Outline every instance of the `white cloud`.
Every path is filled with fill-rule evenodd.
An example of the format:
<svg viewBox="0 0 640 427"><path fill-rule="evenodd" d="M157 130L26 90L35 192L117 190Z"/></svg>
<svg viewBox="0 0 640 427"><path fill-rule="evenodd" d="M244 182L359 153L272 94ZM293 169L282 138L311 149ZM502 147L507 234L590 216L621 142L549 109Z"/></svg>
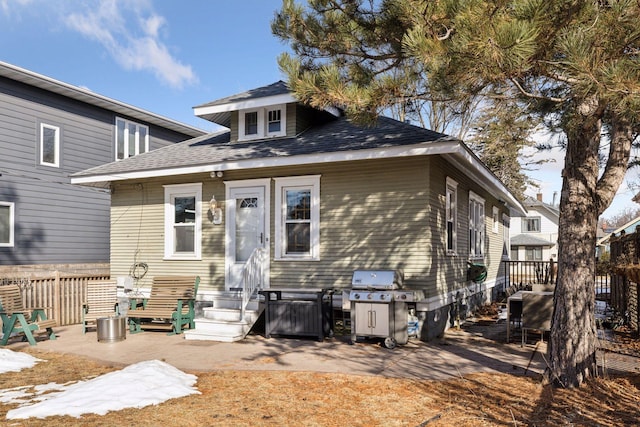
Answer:
<svg viewBox="0 0 640 427"><path fill-rule="evenodd" d="M8 16L12 14L17 9L28 5L34 1L32 0L0 0L0 9L2 9L3 13Z"/></svg>
<svg viewBox="0 0 640 427"><path fill-rule="evenodd" d="M181 88L186 85L196 83L198 79L190 66L182 63L172 55L168 48L161 38L162 30L166 25L166 19L154 13L150 6L147 2L120 0L99 0L97 8L87 7L80 12L76 11L64 19L68 27L90 39L96 41L102 45L116 62L126 70L144 70L152 72L159 80L175 88Z"/></svg>

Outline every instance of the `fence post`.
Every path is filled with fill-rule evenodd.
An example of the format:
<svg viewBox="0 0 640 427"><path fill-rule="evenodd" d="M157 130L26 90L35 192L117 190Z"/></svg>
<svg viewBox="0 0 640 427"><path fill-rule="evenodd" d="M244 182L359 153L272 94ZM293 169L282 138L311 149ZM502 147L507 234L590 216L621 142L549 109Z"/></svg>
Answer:
<svg viewBox="0 0 640 427"><path fill-rule="evenodd" d="M54 302L53 300L54 305L53 310L54 310L53 315L54 319L59 323L61 322L60 313L61 286L60 275L59 269L55 271L54 294Z"/></svg>

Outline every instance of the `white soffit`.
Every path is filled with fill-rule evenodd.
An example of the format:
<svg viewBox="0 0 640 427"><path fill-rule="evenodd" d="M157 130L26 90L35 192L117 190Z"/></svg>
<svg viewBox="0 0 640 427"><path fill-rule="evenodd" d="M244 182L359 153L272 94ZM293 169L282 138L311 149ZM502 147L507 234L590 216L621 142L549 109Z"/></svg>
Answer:
<svg viewBox="0 0 640 427"><path fill-rule="evenodd" d="M297 102L297 99L290 94L282 94L267 97L255 98L216 105L197 107L194 108L194 115L199 116L250 109L254 109L269 106Z"/></svg>

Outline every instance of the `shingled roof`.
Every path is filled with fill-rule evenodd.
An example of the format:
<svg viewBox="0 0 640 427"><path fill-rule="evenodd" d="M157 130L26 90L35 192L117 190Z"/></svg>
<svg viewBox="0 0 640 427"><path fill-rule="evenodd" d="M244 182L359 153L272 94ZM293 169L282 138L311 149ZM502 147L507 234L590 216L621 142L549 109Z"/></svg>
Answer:
<svg viewBox="0 0 640 427"><path fill-rule="evenodd" d="M550 247L556 244L547 240L530 235L526 234L520 234L515 236L510 239L510 246L546 246Z"/></svg>
<svg viewBox="0 0 640 427"><path fill-rule="evenodd" d="M81 178L121 175L144 171L148 173L170 169L221 164L227 164L226 169L237 168L236 163L243 161L261 159L290 158L294 157L397 147L443 142L455 146L462 145L461 141L446 135L400 122L389 118L380 117L376 125L372 127L363 127L357 125L344 117L310 128L296 137L275 138L256 141L230 142L230 131L202 136L136 156L79 172L72 175L76 182Z"/></svg>
<svg viewBox="0 0 640 427"><path fill-rule="evenodd" d="M274 83L226 97L217 100L193 107L194 113L197 116L228 128L231 124L231 112L235 110L260 107L266 105L272 105L288 103L297 101L283 80Z"/></svg>
<svg viewBox="0 0 640 427"><path fill-rule="evenodd" d="M71 183L106 188L114 181L232 170L312 164L425 155L442 155L455 166L463 170L469 177L492 191L518 215L524 215L526 211L520 202L506 187L473 153L463 142L450 136L385 117L379 117L375 125L366 127L355 124L337 111L330 111L328 117L295 136L231 142L230 131L206 135L129 158L76 173L71 176ZM297 101L283 80L272 84L213 101L193 108L196 115L229 127L231 112L251 108L265 107Z"/></svg>

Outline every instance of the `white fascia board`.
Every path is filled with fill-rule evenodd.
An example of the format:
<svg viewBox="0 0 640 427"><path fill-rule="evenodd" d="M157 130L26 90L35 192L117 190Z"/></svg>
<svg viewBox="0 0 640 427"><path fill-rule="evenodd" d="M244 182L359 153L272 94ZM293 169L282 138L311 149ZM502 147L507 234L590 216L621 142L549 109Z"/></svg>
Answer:
<svg viewBox="0 0 640 427"><path fill-rule="evenodd" d="M87 185L132 179L140 179L204 173L215 171L244 170L272 167L282 167L311 164L333 163L351 161L435 155L444 155L462 170L466 171L480 182L485 183L502 197L511 209L524 214L527 212L521 204L502 183L457 141L445 141L411 145L360 150L323 153L295 156L272 157L222 162L209 164L163 169L136 171L113 174L78 177L71 177L71 184Z"/></svg>
<svg viewBox="0 0 640 427"><path fill-rule="evenodd" d="M290 94L282 94L266 97L250 99L243 101L237 101L218 105L198 107L194 108L194 115L199 116L227 112L259 108L267 106L284 104L293 102L297 102L297 99Z"/></svg>
<svg viewBox="0 0 640 427"><path fill-rule="evenodd" d="M527 211L521 203L506 187L498 178L494 175L466 149L459 144L454 156L448 158L462 170L468 171L481 182L485 183L498 192L501 197L504 197L504 201L510 209L510 211L525 215Z"/></svg>
<svg viewBox="0 0 640 427"><path fill-rule="evenodd" d="M88 185L97 183L135 179L151 178L201 173L208 173L214 171L243 170L270 167L282 167L309 164L318 164L373 159L450 154L456 152L459 143L455 141L441 142L395 147L313 154L309 155L274 157L222 162L203 165L179 167L168 169L159 169L127 172L112 174L74 177L70 178L72 184Z"/></svg>

